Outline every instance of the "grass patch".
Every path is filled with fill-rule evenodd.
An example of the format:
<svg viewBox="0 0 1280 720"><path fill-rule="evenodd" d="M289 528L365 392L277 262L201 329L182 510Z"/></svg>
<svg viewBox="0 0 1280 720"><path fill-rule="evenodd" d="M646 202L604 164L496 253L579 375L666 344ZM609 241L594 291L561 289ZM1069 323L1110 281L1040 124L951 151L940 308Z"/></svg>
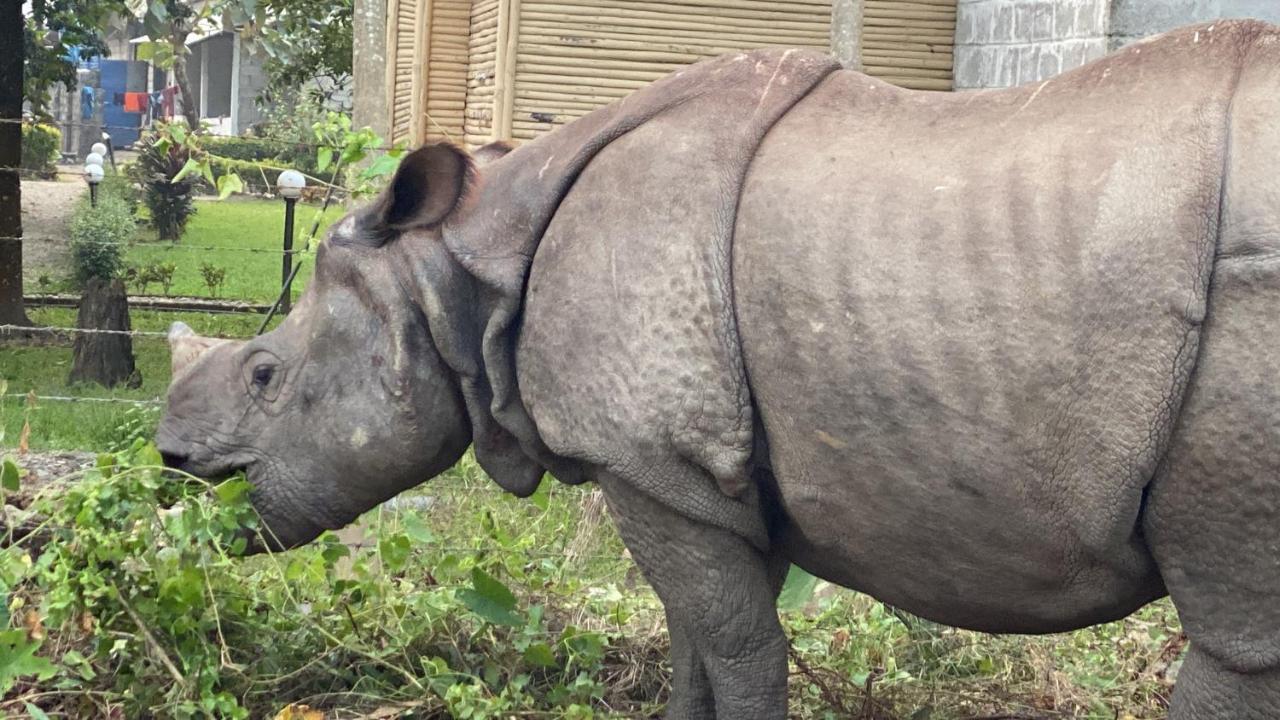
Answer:
<svg viewBox="0 0 1280 720"><path fill-rule="evenodd" d="M0 399L0 447L15 447L25 422L30 424L29 447L38 450L101 450L118 447L138 422L149 423L152 428L158 420L159 407L100 402L37 401L33 406L18 397ZM169 352L165 338L140 336L133 339L136 365L144 381L139 389L120 387L110 390L96 385L66 384L72 361L71 342L53 341L30 344L0 344L0 379L7 383L7 393L65 397L153 400L163 397L170 380ZM250 337L257 329L263 316L133 310L130 314L134 330L165 332L173 321L184 321L200 334L228 337ZM43 326L75 327L75 310L60 308L31 308L28 313L33 323Z"/></svg>
<svg viewBox="0 0 1280 720"><path fill-rule="evenodd" d="M219 291L219 297L271 303L279 295L282 255L276 252L245 252L249 250L280 251L283 243L284 206L282 201L244 198L222 200L197 200L197 212L192 218L182 239L178 243L159 242L152 230L140 231L138 242L130 247L126 255L126 263L135 266L170 262L176 265L170 295L206 297L211 294L200 272L203 263L226 269L225 283ZM345 209L336 205L322 214L319 207L299 204L295 216L295 249L304 248L316 216L322 220L315 241L323 239L327 226L345 215ZM294 257L304 263L292 288L296 298L313 271L314 253ZM151 284L147 294L162 294L159 286ZM194 250L201 247L234 248L223 250Z"/></svg>

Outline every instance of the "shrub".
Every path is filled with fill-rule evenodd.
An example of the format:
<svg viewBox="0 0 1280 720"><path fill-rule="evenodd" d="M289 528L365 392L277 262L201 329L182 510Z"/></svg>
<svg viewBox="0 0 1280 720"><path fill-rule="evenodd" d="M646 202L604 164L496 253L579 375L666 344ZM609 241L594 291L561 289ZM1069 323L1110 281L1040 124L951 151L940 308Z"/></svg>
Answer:
<svg viewBox="0 0 1280 720"><path fill-rule="evenodd" d="M200 271L205 284L210 290L212 296L217 297L219 290L225 281L226 273L226 268L218 267L206 262L201 265Z"/></svg>
<svg viewBox="0 0 1280 720"><path fill-rule="evenodd" d="M125 202L110 194L100 196L96 209L86 201L79 204L73 213L70 230L75 281L81 286L94 277L109 280L120 276L122 272L124 247L134 236L136 225L133 214Z"/></svg>
<svg viewBox="0 0 1280 720"><path fill-rule="evenodd" d="M144 188L144 198L151 215L151 221L161 240L177 241L181 236L188 220L195 212L193 193L196 178L190 175L176 182L172 181L190 160L199 158L202 154L194 135L182 123L158 123L137 143L138 161L130 167L132 178Z"/></svg>
<svg viewBox="0 0 1280 720"><path fill-rule="evenodd" d="M108 172L99 185L99 197L112 196L126 204L132 214L136 214L142 198L142 189L130 178L129 167L126 167L124 173L116 173Z"/></svg>
<svg viewBox="0 0 1280 720"><path fill-rule="evenodd" d="M127 282L132 283L138 288L140 294L145 294L150 283L158 283L162 286L162 290L165 295L169 294L177 264L170 262L165 263L159 262L152 262L140 267L132 266L125 271L125 278Z"/></svg>
<svg viewBox="0 0 1280 720"><path fill-rule="evenodd" d="M253 161L273 161L287 148L287 144L275 142L268 139L252 137L218 136L210 136L202 139L202 149L213 155L234 160Z"/></svg>
<svg viewBox="0 0 1280 720"><path fill-rule="evenodd" d="M59 151L61 144L61 132L57 127L41 123L24 123L22 125L22 136L21 169L40 177L51 178L56 175L56 163L60 156Z"/></svg>

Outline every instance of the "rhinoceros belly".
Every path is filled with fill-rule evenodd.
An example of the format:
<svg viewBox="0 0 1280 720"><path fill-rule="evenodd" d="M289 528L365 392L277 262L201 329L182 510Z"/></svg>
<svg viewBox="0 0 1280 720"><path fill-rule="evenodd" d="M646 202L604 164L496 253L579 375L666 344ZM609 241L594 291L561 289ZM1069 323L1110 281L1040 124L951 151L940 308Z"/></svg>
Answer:
<svg viewBox="0 0 1280 720"><path fill-rule="evenodd" d="M1175 67L1172 82L1200 84L1171 108L1149 84L1120 77L1087 93L1030 88L992 100L904 94L860 76L838 73L789 113L764 140L745 185L733 245L735 302L752 395L763 421L788 527L786 542L796 562L816 573L937 621L992 631L1049 632L1122 616L1165 592L1140 533L1144 491L1166 447L1195 359L1216 229L1226 88Z"/></svg>

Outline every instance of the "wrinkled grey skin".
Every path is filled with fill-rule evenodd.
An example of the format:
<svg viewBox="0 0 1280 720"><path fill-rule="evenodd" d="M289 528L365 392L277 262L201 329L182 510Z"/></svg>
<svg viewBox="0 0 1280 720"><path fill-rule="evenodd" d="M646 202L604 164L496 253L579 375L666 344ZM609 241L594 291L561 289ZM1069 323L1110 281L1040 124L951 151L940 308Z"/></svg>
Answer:
<svg viewBox="0 0 1280 720"><path fill-rule="evenodd" d="M1170 712L1176 720L1280 718L1280 182L1280 30L1252 22L1227 22L1175 32L1034 87L959 95L911 93L838 68L817 53L762 51L696 65L507 155L492 147L479 171L454 149L437 145L408 155L387 196L332 229L304 298L280 329L248 343L217 343L175 331L175 379L157 440L169 463L206 476L246 467L258 507L282 546L298 545L451 465L471 442L481 464L508 492L532 493L546 468L562 481L600 483L626 543L667 608L675 676L668 714L679 718L784 718L787 644L773 607L788 562L936 621L994 632L1057 632L1121 617L1169 592L1193 641Z"/></svg>

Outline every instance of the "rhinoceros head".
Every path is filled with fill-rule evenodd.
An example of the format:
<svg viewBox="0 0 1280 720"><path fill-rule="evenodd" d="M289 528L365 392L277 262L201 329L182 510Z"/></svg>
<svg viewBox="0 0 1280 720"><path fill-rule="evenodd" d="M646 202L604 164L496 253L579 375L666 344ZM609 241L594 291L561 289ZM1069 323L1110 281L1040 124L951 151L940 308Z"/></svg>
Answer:
<svg viewBox="0 0 1280 720"><path fill-rule="evenodd" d="M325 529L338 528L380 502L443 471L458 460L472 440L476 422L467 409L476 379L465 379L479 343L471 321L476 292L442 243L443 226L461 211L474 171L468 156L448 145L427 146L406 156L387 192L369 207L351 213L333 226L317 254L314 276L291 314L273 331L246 342L201 338L179 323L170 332L173 372L166 413L157 432L157 444L168 465L199 476L215 477L243 469L253 488L251 497L264 522L268 546L292 547L309 541Z"/></svg>

